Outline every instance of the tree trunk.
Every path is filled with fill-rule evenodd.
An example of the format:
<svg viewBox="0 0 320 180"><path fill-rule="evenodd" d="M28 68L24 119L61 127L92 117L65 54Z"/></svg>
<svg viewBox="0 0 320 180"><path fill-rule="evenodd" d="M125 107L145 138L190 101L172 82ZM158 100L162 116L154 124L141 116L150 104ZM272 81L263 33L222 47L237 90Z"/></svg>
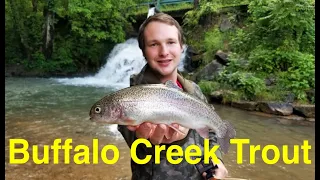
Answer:
<svg viewBox="0 0 320 180"><path fill-rule="evenodd" d="M199 1L201 0L194 0L194 9L197 9L199 5Z"/></svg>
<svg viewBox="0 0 320 180"><path fill-rule="evenodd" d="M68 12L69 6L69 0L63 0L63 6L66 12Z"/></svg>
<svg viewBox="0 0 320 180"><path fill-rule="evenodd" d="M43 49L42 47L43 54L44 56L47 60L51 58L53 51L53 47L54 29L54 19L53 4L53 0L48 0L47 6L44 7L44 11L43 14L45 18L43 29Z"/></svg>
<svg viewBox="0 0 320 180"><path fill-rule="evenodd" d="M20 38L20 41L22 45L23 51L28 60L32 59L31 58L31 55L32 49L29 45L27 41L28 37L26 29L24 25L24 17L20 13L21 11L19 7L18 6L19 2L18 4L14 3L17 1L13 0L9 0L10 7L12 12L13 22L14 20L14 26L17 33Z"/></svg>
<svg viewBox="0 0 320 180"><path fill-rule="evenodd" d="M38 0L32 0L33 12L37 12Z"/></svg>

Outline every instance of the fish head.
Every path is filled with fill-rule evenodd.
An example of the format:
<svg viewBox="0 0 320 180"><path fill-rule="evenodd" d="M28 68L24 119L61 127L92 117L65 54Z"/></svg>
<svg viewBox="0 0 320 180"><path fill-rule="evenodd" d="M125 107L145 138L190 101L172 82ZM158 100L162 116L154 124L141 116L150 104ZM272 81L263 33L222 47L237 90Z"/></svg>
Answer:
<svg viewBox="0 0 320 180"><path fill-rule="evenodd" d="M113 104L105 105L107 104L102 104L98 102L99 103L95 103L91 108L90 113L89 111L90 120L94 122L104 123L109 124L119 124L120 121L123 113L121 106L118 106Z"/></svg>

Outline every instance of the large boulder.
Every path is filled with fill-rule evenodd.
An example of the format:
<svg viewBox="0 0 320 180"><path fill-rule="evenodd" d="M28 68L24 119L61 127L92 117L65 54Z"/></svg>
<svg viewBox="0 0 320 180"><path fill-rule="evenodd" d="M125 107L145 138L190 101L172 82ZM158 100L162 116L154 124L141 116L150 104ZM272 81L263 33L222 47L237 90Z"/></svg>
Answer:
<svg viewBox="0 0 320 180"><path fill-rule="evenodd" d="M219 90L211 92L208 96L209 103L210 102L215 103L230 104L231 102L226 98L224 97L235 97L238 95L234 92L229 90L227 90L223 89L225 90Z"/></svg>
<svg viewBox="0 0 320 180"><path fill-rule="evenodd" d="M230 19L229 19L227 14L221 14L220 16L221 22L219 28L221 32L223 32L227 31L232 28L233 28L234 25L231 23Z"/></svg>
<svg viewBox="0 0 320 180"><path fill-rule="evenodd" d="M293 113L293 109L292 105L288 103L274 102L259 102L258 105L259 110L266 113L278 115L287 116L292 114Z"/></svg>
<svg viewBox="0 0 320 180"><path fill-rule="evenodd" d="M199 82L201 80L213 80L215 76L216 76L223 70L223 66L215 60L205 66L204 68L199 71L193 76L193 80L196 82Z"/></svg>
<svg viewBox="0 0 320 180"><path fill-rule="evenodd" d="M249 101L233 101L232 103L231 101L231 106L234 107L242 109L251 111L255 111L257 108L258 103L257 102Z"/></svg>
<svg viewBox="0 0 320 180"><path fill-rule="evenodd" d="M221 64L225 66L229 63L228 57L228 53L221 51L223 50L219 50L215 53L215 57L217 61Z"/></svg>
<svg viewBox="0 0 320 180"><path fill-rule="evenodd" d="M315 105L302 105L294 104L293 106L294 114L296 114L304 117L311 118L315 118Z"/></svg>

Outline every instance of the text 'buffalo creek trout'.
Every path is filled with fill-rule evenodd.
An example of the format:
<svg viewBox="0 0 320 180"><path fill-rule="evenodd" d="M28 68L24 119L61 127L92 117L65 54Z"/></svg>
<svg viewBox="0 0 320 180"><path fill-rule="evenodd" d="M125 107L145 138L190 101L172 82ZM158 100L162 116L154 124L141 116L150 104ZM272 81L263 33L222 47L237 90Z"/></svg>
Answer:
<svg viewBox="0 0 320 180"><path fill-rule="evenodd" d="M177 131L182 132L170 125L170 124L175 123L179 124L187 128L194 129L204 138L208 138L210 129L216 133L218 142L223 152L227 154L230 144L230 139L235 137L236 132L232 125L227 121L223 121L215 111L213 106L184 92L171 81L168 81L164 84L152 84L138 85L122 89L115 92L104 97L93 105L90 111L90 120L96 122L101 122L109 124L130 125L138 125L144 122L149 122L157 124L166 124L168 125Z"/></svg>

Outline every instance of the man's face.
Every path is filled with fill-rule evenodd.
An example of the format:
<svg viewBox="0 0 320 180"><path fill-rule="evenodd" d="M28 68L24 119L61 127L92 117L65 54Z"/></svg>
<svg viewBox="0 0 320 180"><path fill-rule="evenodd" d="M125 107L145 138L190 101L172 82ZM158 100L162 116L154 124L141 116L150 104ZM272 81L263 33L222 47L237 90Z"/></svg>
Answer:
<svg viewBox="0 0 320 180"><path fill-rule="evenodd" d="M173 73L177 71L177 67L180 61L180 58L183 50L182 46L179 41L178 34L178 29L174 26L159 22L150 22L146 27L144 33L145 44L145 48L144 55L147 61L151 68L158 72L161 76L169 76L173 74Z"/></svg>

